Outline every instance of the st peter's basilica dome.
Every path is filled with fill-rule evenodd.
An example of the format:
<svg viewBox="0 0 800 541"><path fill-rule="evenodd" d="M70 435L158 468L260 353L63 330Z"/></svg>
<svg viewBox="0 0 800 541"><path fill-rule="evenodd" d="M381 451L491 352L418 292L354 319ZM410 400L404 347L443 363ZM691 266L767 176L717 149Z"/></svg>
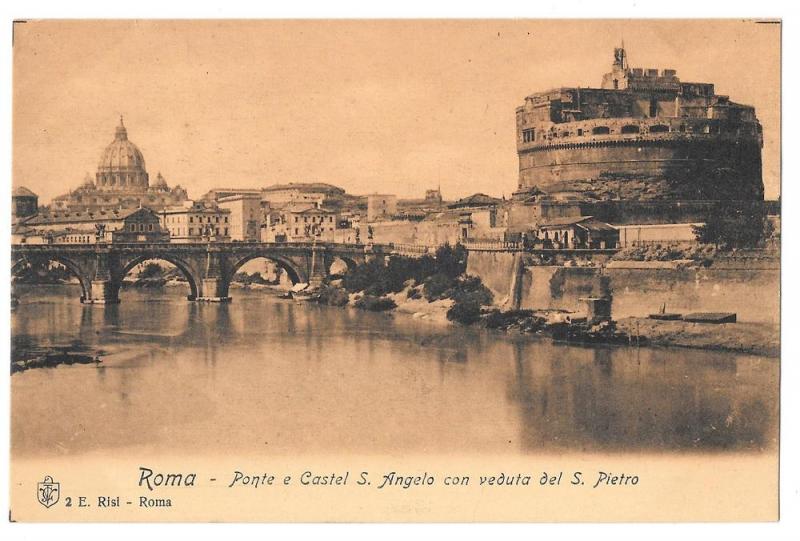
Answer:
<svg viewBox="0 0 800 541"><path fill-rule="evenodd" d="M96 187L101 190L128 191L145 191L148 187L149 181L142 152L127 138L127 131L120 116L120 124L116 129L114 141L108 145L102 154L99 162L96 177Z"/></svg>

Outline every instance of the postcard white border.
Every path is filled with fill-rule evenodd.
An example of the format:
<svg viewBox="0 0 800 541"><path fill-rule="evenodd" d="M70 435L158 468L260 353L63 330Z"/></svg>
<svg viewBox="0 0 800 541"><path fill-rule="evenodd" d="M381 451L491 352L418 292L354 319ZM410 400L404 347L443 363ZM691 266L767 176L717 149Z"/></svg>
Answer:
<svg viewBox="0 0 800 541"><path fill-rule="evenodd" d="M1 153L4 158L0 178L7 194L11 183L11 21L16 18L451 18L775 18L783 19L782 166L782 234L783 242L782 323L782 335L781 456L781 521L776 524L693 524L669 525L626 524L605 525L545 524L482 525L468 524L444 525L129 525L9 525L6 518L0 522L0 537L7 539L46 539L59 541L94 539L136 540L180 534L184 539L200 540L237 537L278 539L304 537L335 539L395 539L444 537L456 539L523 538L661 539L693 539L701 537L733 539L797 539L800 532L800 375L800 333L793 331L800 323L800 285L791 279L800 268L800 253L797 240L800 233L800 206L798 182L798 137L793 127L800 125L796 97L800 25L796 3L773 0L709 2L686 0L655 2L624 0L515 2L498 0L474 4L412 0L391 3L317 0L300 3L283 2L260 5L244 1L174 3L152 0L140 0L133 2L78 1L66 2L54 0L36 2L11 0L0 5L2 16L0 27L0 82ZM0 433L0 510L9 509L8 472L9 430L9 371L2 369ZM9 314L6 308L0 311L2 333L0 358L8 358L10 338ZM10 198L0 198L3 235L10 238ZM8 282L0 279L0 299L10 299ZM0 260L0 268L7 277L9 270L8 243L5 257Z"/></svg>

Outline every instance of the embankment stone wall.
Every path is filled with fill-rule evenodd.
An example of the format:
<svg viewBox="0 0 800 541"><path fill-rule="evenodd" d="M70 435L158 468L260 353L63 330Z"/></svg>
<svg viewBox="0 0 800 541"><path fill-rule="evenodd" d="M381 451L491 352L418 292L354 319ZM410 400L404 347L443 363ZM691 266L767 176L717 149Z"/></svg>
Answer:
<svg viewBox="0 0 800 541"><path fill-rule="evenodd" d="M668 312L716 311L735 312L739 321L777 324L779 320L780 300L780 271L773 269L728 269L700 268L666 269L638 268L613 269L554 267L525 267L521 309L550 308L584 312L584 303L578 300L583 297L602 294L607 290L613 297L612 312L615 319L633 316L645 316L658 311L664 303Z"/></svg>
<svg viewBox="0 0 800 541"><path fill-rule="evenodd" d="M508 309L509 297L514 276L514 254L506 252L474 251L469 253L466 274L478 276L494 295L495 304Z"/></svg>

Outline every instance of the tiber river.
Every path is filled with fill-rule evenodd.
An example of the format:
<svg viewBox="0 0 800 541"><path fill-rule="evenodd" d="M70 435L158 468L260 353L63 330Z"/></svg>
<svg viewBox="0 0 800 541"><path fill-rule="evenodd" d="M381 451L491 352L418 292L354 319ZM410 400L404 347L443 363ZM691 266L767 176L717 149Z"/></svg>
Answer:
<svg viewBox="0 0 800 541"><path fill-rule="evenodd" d="M689 349L568 346L532 337L520 337L421 321L406 315L378 314L281 300L263 291L232 290L232 304L188 303L180 286L151 291L123 290L120 306L81 306L78 286L19 286L15 288L22 302L11 315L14 347L78 344L101 352L102 363L33 369L12 375L12 453L17 456L78 454L98 449L137 448L152 451L280 454L321 453L404 454L411 453L501 453L532 454L545 451L774 451L777 437L778 359Z"/></svg>

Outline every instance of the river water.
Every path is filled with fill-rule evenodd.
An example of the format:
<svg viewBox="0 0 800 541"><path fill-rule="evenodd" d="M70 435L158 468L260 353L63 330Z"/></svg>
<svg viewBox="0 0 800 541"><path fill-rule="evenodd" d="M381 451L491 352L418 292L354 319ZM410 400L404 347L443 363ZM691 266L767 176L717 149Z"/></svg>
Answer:
<svg viewBox="0 0 800 541"><path fill-rule="evenodd" d="M12 452L13 456L68 455L117 448L164 452L291 454L348 453L402 455L409 453L494 453L533 454L546 451L652 452L774 450L777 439L779 360L749 355L685 349L568 346L530 337L519 337L422 321L406 315L378 314L281 300L262 291L232 290L232 304L188 303L181 288L123 291L121 304L113 306L81 306L78 286L16 286L22 302L12 314L12 345L19 351L31 345L87 347L101 352L102 363L30 370L12 375Z"/></svg>

